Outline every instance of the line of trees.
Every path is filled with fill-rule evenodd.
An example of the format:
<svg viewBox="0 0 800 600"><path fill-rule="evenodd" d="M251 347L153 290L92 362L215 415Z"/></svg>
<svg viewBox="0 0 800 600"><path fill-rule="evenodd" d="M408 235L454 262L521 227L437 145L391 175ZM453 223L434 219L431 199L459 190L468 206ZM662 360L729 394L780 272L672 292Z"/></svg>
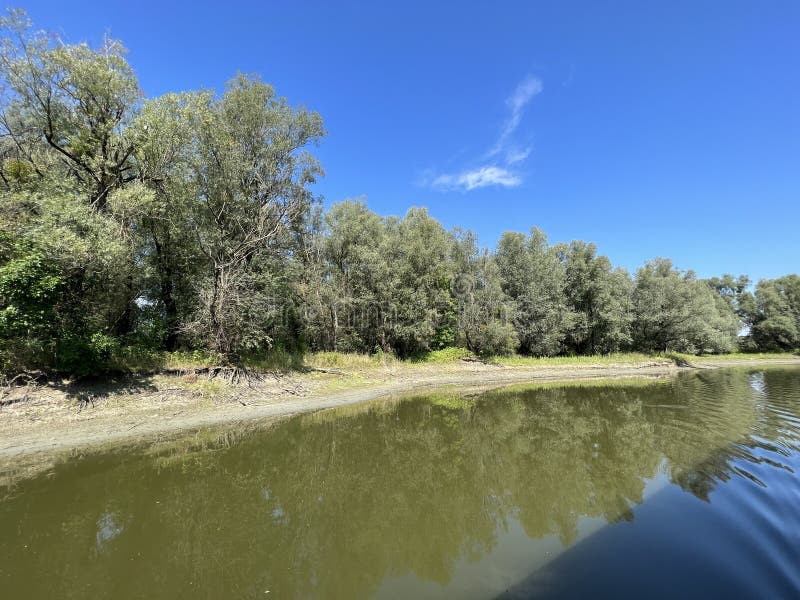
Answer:
<svg viewBox="0 0 800 600"><path fill-rule="evenodd" d="M145 99L119 41L106 40L100 48L66 44L32 28L24 12L15 9L2 19L0 127L0 368L6 371L35 368L80 374L100 369L122 346L171 351L179 348L212 350L232 363L275 350L385 351L403 357L449 346L462 346L482 355L518 352L537 356L605 353L628 349L703 353L761 349L782 350L800 347L800 276L760 281L752 293L746 277L702 280L661 258L647 263L632 277L584 242L550 245L542 231L504 233L494 253L481 248L472 231L447 231L422 208L411 208L403 218L377 216L361 201L344 201L324 212L311 187L324 170L310 151L325 134L319 114L290 104L259 78L238 74L220 95L204 90Z"/></svg>

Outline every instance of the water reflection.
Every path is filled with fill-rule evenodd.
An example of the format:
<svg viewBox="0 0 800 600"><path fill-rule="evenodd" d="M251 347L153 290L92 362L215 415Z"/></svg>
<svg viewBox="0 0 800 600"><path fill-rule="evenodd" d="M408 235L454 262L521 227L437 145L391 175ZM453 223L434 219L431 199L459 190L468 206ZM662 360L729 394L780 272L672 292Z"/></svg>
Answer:
<svg viewBox="0 0 800 600"><path fill-rule="evenodd" d="M123 532L124 527L118 522L117 517L113 513L105 512L100 517L97 522L96 545L97 552L103 552L107 547L109 542L118 536Z"/></svg>
<svg viewBox="0 0 800 600"><path fill-rule="evenodd" d="M609 523L638 522L637 509L650 494L671 487L715 507L715 490L733 479L778 496L791 478L790 494L799 495L794 477L800 427L800 373L796 370L753 372L726 369L659 381L509 389L472 396L446 393L298 417L266 432L226 437L225 443L153 454L96 457L60 470L55 477L26 483L0 510L0 588L20 597L265 597L361 598L377 595L488 596L505 589L560 552ZM482 581L482 589L466 582ZM680 519L669 525L680 530Z"/></svg>

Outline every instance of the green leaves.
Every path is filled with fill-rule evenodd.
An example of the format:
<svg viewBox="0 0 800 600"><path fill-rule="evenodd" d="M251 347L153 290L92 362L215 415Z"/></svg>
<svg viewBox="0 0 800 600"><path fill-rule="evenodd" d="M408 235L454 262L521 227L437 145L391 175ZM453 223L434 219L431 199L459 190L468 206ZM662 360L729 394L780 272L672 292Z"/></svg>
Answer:
<svg viewBox="0 0 800 600"><path fill-rule="evenodd" d="M761 280L756 287L754 302L750 306L749 323L751 327L751 337L759 349L770 350L790 350L800 348L800 275L788 275L774 280Z"/></svg>
<svg viewBox="0 0 800 600"><path fill-rule="evenodd" d="M514 303L514 325L520 340L520 350L524 353L539 356L555 355L564 352L564 344L568 331L574 322L575 315L568 305L564 292L565 273L556 250L548 247L546 237L540 229L532 228L530 235L507 232L501 237L497 251L497 261L504 291Z"/></svg>
<svg viewBox="0 0 800 600"><path fill-rule="evenodd" d="M210 341L211 348L224 355L235 356L242 352L268 349L272 343L273 315L279 308L273 282L278 280L269 268L288 256L292 242L292 234L302 223L315 199L307 187L323 173L316 159L302 149L318 140L324 133L319 115L302 109L292 109L283 98L276 98L272 87L256 79L240 75L230 82L222 98L202 97L190 117L192 151L186 168L195 185L196 199L189 208L199 250L206 260L199 296L199 309L193 327L197 334Z"/></svg>
<svg viewBox="0 0 800 600"><path fill-rule="evenodd" d="M621 269L613 269L607 257L597 255L595 245L574 240L569 246L562 245L556 249L563 261L565 270L565 291L569 304L575 315L572 326L569 330L567 338L571 351L579 354L612 353L629 347L631 342L630 327L633 318L631 300L632 285L629 274Z"/></svg>
<svg viewBox="0 0 800 600"><path fill-rule="evenodd" d="M7 94L0 113L0 130L4 135L7 152L19 160L27 161L39 175L58 173L79 186L87 195L87 202L98 210L104 210L109 193L134 179L132 157L133 146L127 135L127 128L141 98L138 82L124 57L126 51L120 42L106 38L101 48L91 48L85 44L74 45L59 43L41 32L32 32L28 20L21 11L15 11L0 23L6 34L0 46L0 75L5 83Z"/></svg>
<svg viewBox="0 0 800 600"><path fill-rule="evenodd" d="M452 288L456 300L458 321L458 339L471 351L482 356L505 355L513 353L517 348L519 341L512 322L513 314L512 303L503 291L499 270L495 258L486 251L481 252L478 248L475 236L470 232L457 230L454 235L454 243L452 252L455 265L455 277Z"/></svg>
<svg viewBox="0 0 800 600"><path fill-rule="evenodd" d="M0 337L7 338L18 336L35 336L49 331L54 325L54 308L65 280L54 264L48 261L45 255L20 240L16 245L16 256L0 265Z"/></svg>
<svg viewBox="0 0 800 600"><path fill-rule="evenodd" d="M704 282L698 280L692 271L680 272L673 268L670 260L658 258L648 263L637 271L633 297L635 314L634 329L635 348L647 351L673 351L689 353L720 353L733 351L736 347L738 327L738 320L730 305L723 300Z"/></svg>

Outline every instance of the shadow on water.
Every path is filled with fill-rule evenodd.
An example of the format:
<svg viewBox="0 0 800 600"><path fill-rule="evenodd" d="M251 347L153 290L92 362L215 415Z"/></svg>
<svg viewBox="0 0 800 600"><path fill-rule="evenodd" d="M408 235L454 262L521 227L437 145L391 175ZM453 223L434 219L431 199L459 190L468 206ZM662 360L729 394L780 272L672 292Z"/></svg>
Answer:
<svg viewBox="0 0 800 600"><path fill-rule="evenodd" d="M798 491L777 494L796 468L800 380L798 371L751 372L725 370L654 381L543 386L499 390L479 395L436 394L300 416L263 432L230 433L222 439L136 453L95 456L60 468L52 475L24 483L0 507L0 587L15 597L265 597L360 598L374 596L423 596L493 597L544 565L510 592L525 597L542 591L542 577L555 586L590 560L612 572L611 558L628 556L629 582L648 572L647 553L633 543L666 539L665 532L711 558L713 537L735 516L768 532L789 498L797 507ZM685 579L690 566L675 550L652 565L653 571ZM793 556L781 536L762 537L773 559ZM588 520L601 530L586 538ZM640 532L645 536L626 541L625 532ZM733 543L747 533L734 529Z"/></svg>

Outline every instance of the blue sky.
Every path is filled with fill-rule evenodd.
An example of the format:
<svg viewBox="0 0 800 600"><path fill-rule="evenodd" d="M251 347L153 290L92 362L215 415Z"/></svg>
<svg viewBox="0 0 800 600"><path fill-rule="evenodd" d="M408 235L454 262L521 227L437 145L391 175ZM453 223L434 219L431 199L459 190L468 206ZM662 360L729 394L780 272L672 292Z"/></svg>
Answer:
<svg viewBox="0 0 800 600"><path fill-rule="evenodd" d="M723 1L397 2L184 2L50 0L21 3L38 27L60 33L67 41L97 43L105 32L123 40L146 95L200 88L219 88L238 71L259 73L293 104L304 104L322 114L329 134L317 152L328 174L317 187L327 203L362 196L379 214L403 214L411 205L424 206L447 227L459 225L476 231L484 245L493 246L503 231L541 227L553 242L583 239L594 242L614 263L633 270L648 258L667 255L680 268L693 268L702 276L745 273L756 279L800 270L800 3L793 1Z"/></svg>

